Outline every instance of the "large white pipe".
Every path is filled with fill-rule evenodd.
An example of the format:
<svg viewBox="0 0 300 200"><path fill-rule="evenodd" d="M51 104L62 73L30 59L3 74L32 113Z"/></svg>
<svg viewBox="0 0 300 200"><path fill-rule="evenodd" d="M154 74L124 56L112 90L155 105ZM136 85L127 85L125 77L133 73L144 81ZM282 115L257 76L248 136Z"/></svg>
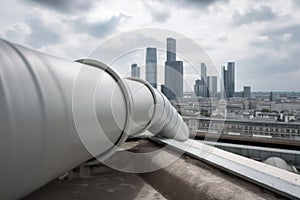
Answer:
<svg viewBox="0 0 300 200"><path fill-rule="evenodd" d="M21 198L45 184L96 155L105 158L110 155L125 141L128 136L137 136L146 130L179 140L186 140L189 136L189 131L181 117L160 92L154 89L147 83L138 79L122 79L112 69L101 63L93 60L81 60L74 62L40 53L0 39L0 164L0 199L12 199Z"/></svg>

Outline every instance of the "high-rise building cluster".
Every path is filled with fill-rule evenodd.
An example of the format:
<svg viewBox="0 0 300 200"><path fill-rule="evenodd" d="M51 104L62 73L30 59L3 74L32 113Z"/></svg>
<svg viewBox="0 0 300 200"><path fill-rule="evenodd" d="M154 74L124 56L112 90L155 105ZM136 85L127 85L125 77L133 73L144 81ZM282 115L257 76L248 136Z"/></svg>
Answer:
<svg viewBox="0 0 300 200"><path fill-rule="evenodd" d="M176 61L176 40L173 38L167 38L167 50L166 55L167 59L165 63L165 83L161 86L161 90L164 95L170 100L177 99L175 98L183 97L183 61ZM155 88L157 88L157 49L149 46L146 50L146 80ZM136 77L140 77L140 70L137 64L131 64L131 76Z"/></svg>
<svg viewBox="0 0 300 200"><path fill-rule="evenodd" d="M251 99L251 87L249 86L244 86L244 90L241 92L236 92L235 89L235 62L227 62L227 67L223 66L221 69L220 92L219 94L217 84L218 80L217 76L207 76L207 70L206 65L205 63L201 63L200 69L201 73L201 75L200 79L195 80L194 88L194 92L196 96L207 97L217 97L224 98L241 97L249 99Z"/></svg>
<svg viewBox="0 0 300 200"><path fill-rule="evenodd" d="M201 70L201 79L199 79L195 80L194 91L194 92L196 96L209 97L215 97L217 94L217 76L207 76L207 68L205 63L201 63L200 72Z"/></svg>
<svg viewBox="0 0 300 200"><path fill-rule="evenodd" d="M207 67L205 63L201 63L200 68L201 75L199 79L195 80L194 89L194 93L196 96L207 97L216 97L223 98L242 97L251 99L251 86L244 86L244 90L241 92L235 92L235 62L228 62L226 68L224 65L221 69L220 92L218 92L218 80L217 76L207 76ZM167 38L166 41L166 59L164 69L164 84L160 86L162 93L170 100L179 99L177 98L183 97L183 61L176 60L176 39L172 38ZM145 78L154 88L158 88L157 79L157 49L153 47L146 48L145 70L146 74ZM133 63L131 66L131 77L140 77L140 68L137 64Z"/></svg>

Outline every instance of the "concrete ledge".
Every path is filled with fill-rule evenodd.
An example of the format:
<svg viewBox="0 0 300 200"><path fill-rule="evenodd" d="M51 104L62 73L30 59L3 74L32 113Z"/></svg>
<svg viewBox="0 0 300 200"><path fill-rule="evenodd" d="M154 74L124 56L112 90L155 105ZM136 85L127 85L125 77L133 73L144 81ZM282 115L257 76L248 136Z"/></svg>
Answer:
<svg viewBox="0 0 300 200"><path fill-rule="evenodd" d="M203 162L186 155L183 155L180 159L165 168L152 172L140 174L146 181L166 197L169 199L213 199L215 200L234 199L238 200L243 199L285 199L285 198L261 187L244 180L239 177L227 173ZM174 150L169 151L165 153L173 157ZM147 142L149 146L156 146L150 143L152 142ZM139 146L135 147L135 151L139 151L137 149ZM140 145L145 146L145 143Z"/></svg>
<svg viewBox="0 0 300 200"><path fill-rule="evenodd" d="M84 166L89 168L89 176L80 177L80 168L76 169L72 179L57 180L52 182L40 189L29 195L25 200L34 199L112 199L172 199L177 200L188 199L225 200L234 199L238 200L243 199L284 199L283 197L248 181L219 169L204 162L186 155L183 156L168 166L157 171L139 174L132 174L123 172L119 172L104 165L95 163L94 165ZM149 140L138 140L125 143L125 150L135 152L150 152L161 148L163 146ZM159 159L168 159L179 154L171 148L166 148ZM117 152L112 159L118 159L122 152ZM130 164L130 160L121 160L125 165ZM149 162L156 164L157 159L151 159Z"/></svg>
<svg viewBox="0 0 300 200"><path fill-rule="evenodd" d="M217 167L222 170L227 171L237 176L250 181L257 185L260 185L271 190L275 192L283 195L289 198L298 199L300 195L300 176L296 174L259 162L213 147L205 144L199 141L191 140L184 142L180 142L172 140L166 139L154 139L166 145L169 145L173 148L180 150L184 149L188 155Z"/></svg>

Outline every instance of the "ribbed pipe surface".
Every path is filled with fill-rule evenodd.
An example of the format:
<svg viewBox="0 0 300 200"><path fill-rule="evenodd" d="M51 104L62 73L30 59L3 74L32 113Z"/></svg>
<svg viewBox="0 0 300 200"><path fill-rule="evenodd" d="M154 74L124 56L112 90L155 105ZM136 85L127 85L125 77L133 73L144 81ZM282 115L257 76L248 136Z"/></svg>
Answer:
<svg viewBox="0 0 300 200"><path fill-rule="evenodd" d="M179 140L186 140L189 136L189 131L181 117L160 92L154 89L146 82L136 79L122 79L111 69L102 63L91 60L82 60L74 62L40 53L0 39L0 131L0 199L12 199L21 198L71 169L97 155L107 157L115 151L116 147L122 144L128 136L137 136L147 130L154 133L159 133L165 136Z"/></svg>

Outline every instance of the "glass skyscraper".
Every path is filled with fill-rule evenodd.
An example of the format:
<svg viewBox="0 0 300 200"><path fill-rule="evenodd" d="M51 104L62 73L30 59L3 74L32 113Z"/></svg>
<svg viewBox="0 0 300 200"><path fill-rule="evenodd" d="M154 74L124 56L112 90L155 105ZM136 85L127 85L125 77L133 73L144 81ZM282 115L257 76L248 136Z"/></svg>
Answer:
<svg viewBox="0 0 300 200"><path fill-rule="evenodd" d="M207 84L208 84L207 81L207 68L205 63L201 63L201 70L200 68L201 72L201 80L203 81L204 87L203 91L200 96L207 97L208 97L208 93L207 89L208 91Z"/></svg>
<svg viewBox="0 0 300 200"><path fill-rule="evenodd" d="M155 88L157 88L157 53L156 48L152 48L148 47L146 50L146 81L147 81Z"/></svg>
<svg viewBox="0 0 300 200"><path fill-rule="evenodd" d="M235 90L235 63L233 62L228 62L227 65L227 69L225 69L224 65L222 68L222 80L223 78L222 87L222 91L225 95L226 98L229 98L234 96Z"/></svg>
<svg viewBox="0 0 300 200"><path fill-rule="evenodd" d="M251 99L251 87L249 86L244 86L243 97L250 99Z"/></svg>
<svg viewBox="0 0 300 200"><path fill-rule="evenodd" d="M176 40L172 38L167 38L167 60L165 63L165 82L164 87L162 91L165 96L170 100L175 99L179 97L183 97L183 62L181 61L176 61Z"/></svg>
<svg viewBox="0 0 300 200"><path fill-rule="evenodd" d="M136 66L138 65L134 63L131 65L131 77L135 77L140 78L140 67Z"/></svg>
<svg viewBox="0 0 300 200"><path fill-rule="evenodd" d="M205 84L203 80L202 79L199 79L195 80L194 88L194 92L196 96L203 96L204 91L208 88L205 87Z"/></svg>
<svg viewBox="0 0 300 200"><path fill-rule="evenodd" d="M210 94L207 96L214 97L215 97L217 93L217 76L208 76L207 79L208 93Z"/></svg>
<svg viewBox="0 0 300 200"><path fill-rule="evenodd" d="M176 61L176 40L173 38L167 38L167 62L172 62Z"/></svg>

